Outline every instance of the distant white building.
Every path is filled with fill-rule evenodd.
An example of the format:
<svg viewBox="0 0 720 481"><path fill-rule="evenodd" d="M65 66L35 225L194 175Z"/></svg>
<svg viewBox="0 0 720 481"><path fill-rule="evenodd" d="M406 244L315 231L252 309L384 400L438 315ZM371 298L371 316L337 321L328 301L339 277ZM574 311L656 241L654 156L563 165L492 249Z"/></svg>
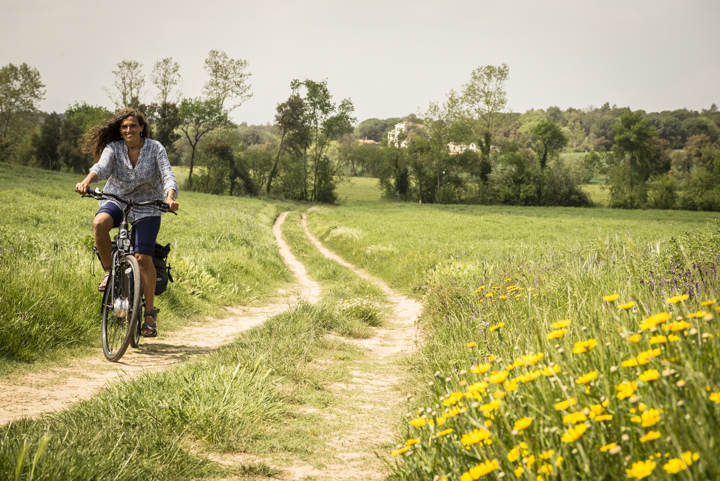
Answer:
<svg viewBox="0 0 720 481"><path fill-rule="evenodd" d="M466 144L462 143L458 144L451 142L447 144L449 151L449 155L455 155L460 154L468 150L475 152L479 151L475 143Z"/></svg>
<svg viewBox="0 0 720 481"><path fill-rule="evenodd" d="M406 148L408 144L407 138L401 142L399 142L399 138L400 134L409 132L413 128L422 128L422 125L410 122L404 121L403 122L396 124L393 130L392 130L387 133L388 143L394 144L397 147L402 148Z"/></svg>

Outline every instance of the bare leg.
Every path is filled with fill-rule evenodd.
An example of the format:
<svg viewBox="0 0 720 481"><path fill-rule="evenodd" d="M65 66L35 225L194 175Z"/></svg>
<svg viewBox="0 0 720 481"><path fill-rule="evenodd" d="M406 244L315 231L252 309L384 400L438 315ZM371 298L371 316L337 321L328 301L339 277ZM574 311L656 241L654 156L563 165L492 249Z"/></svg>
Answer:
<svg viewBox="0 0 720 481"><path fill-rule="evenodd" d="M156 271L152 260L152 256L143 254L136 253L135 256L138 261L141 273L142 288L145 295L145 310L148 311L154 309L154 293L156 285ZM145 316L145 322L154 322L154 320L148 316Z"/></svg>
<svg viewBox="0 0 720 481"><path fill-rule="evenodd" d="M103 267L106 273L110 273L111 269L112 246L109 233L114 224L113 218L109 214L102 212L95 216L93 226L95 242Z"/></svg>

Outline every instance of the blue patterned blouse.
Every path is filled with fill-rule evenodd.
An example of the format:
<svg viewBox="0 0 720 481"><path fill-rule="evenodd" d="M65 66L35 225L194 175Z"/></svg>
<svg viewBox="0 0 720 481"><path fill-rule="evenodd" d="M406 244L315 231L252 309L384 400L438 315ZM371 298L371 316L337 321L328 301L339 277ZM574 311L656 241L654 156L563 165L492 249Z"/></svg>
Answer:
<svg viewBox="0 0 720 481"><path fill-rule="evenodd" d="M105 187L104 191L138 202L160 199L164 200L169 190L174 189L177 195L179 189L165 150L161 143L147 138L139 153L136 165L133 169L128 153L128 149L124 140L120 140L109 143L105 148L98 162L91 167L89 171L96 174L100 180L109 179ZM133 209L127 218L131 222L147 217L163 215L155 206L141 206ZM101 207L107 202L112 202L123 208L122 204L114 200L99 201Z"/></svg>

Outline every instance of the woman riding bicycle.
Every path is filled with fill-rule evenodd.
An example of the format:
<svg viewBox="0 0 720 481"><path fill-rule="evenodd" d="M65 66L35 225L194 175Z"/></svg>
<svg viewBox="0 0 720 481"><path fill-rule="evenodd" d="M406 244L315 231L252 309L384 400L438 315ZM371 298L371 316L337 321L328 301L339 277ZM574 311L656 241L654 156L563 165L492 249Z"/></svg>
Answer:
<svg viewBox="0 0 720 481"><path fill-rule="evenodd" d="M95 126L82 151L94 155L95 162L86 178L75 186L76 193L85 194L92 182L108 179L104 191L114 194L132 201L141 202L164 198L171 211L176 211L180 205L176 202L178 187L164 147L159 142L149 139L150 127L143 114L135 108L125 108L116 113L104 126ZM156 273L152 258L154 254L156 238L160 228L162 212L152 205L134 208L129 215L129 221L135 223L135 241L134 252L140 267L143 291L145 295L145 310L141 333L145 337L157 337L157 316L159 309L154 309L154 297L156 282ZM94 219L94 236L97 249L106 274L98 287L98 291L104 291L111 271L112 246L109 233L112 228L118 227L122 219L123 207L117 200L103 200Z"/></svg>

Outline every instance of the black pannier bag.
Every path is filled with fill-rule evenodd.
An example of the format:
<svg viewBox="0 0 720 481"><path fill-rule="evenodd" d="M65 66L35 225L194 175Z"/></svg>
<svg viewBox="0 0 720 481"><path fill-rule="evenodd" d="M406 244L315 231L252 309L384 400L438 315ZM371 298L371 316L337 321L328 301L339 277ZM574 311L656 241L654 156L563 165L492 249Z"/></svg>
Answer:
<svg viewBox="0 0 720 481"><path fill-rule="evenodd" d="M155 295L159 295L163 293L167 290L168 282L174 282L174 281L170 273L171 267L167 263L167 258L171 249L169 243L164 246L157 243L155 245L155 252L153 258L153 262L156 272L156 282Z"/></svg>

